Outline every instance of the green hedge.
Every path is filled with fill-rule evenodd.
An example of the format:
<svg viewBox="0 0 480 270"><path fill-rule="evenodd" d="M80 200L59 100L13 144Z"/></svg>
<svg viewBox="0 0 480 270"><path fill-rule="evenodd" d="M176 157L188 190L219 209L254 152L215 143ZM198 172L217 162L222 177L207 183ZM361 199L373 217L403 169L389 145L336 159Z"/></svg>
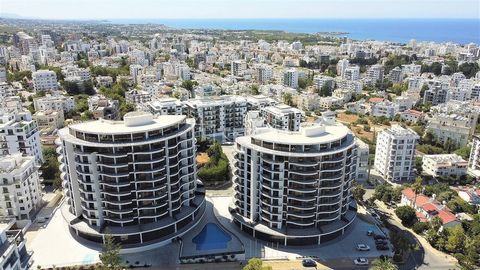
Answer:
<svg viewBox="0 0 480 270"><path fill-rule="evenodd" d="M198 171L198 175L199 179L206 182L225 181L229 181L229 162L227 156L224 154L220 144L216 141L207 151L210 158L208 162L202 167Z"/></svg>

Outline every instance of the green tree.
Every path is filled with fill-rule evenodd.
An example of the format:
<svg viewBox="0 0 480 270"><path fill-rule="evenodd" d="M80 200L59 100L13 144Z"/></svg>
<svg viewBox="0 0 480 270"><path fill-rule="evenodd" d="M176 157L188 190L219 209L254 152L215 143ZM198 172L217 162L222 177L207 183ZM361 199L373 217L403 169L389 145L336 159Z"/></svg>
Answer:
<svg viewBox="0 0 480 270"><path fill-rule="evenodd" d="M283 93L282 97L283 101L286 105L292 106L293 104L293 98L291 93Z"/></svg>
<svg viewBox="0 0 480 270"><path fill-rule="evenodd" d="M430 229L430 225L429 222L416 222L412 227L412 229L415 233L420 234L421 234L426 231Z"/></svg>
<svg viewBox="0 0 480 270"><path fill-rule="evenodd" d="M254 95L258 95L260 94L258 85L256 84L252 84L251 87L251 94Z"/></svg>
<svg viewBox="0 0 480 270"><path fill-rule="evenodd" d="M195 81L190 80L186 80L182 82L181 87L185 88L186 90L191 91L195 88L194 87L198 85L199 84Z"/></svg>
<svg viewBox="0 0 480 270"><path fill-rule="evenodd" d="M466 238L464 229L459 225L456 226L448 229L448 237L446 245L446 250L452 253L462 253L465 246L465 242Z"/></svg>
<svg viewBox="0 0 480 270"><path fill-rule="evenodd" d="M403 225L409 227L411 226L417 221L416 212L412 207L408 206L401 206L395 209L395 213L400 220L401 220Z"/></svg>
<svg viewBox="0 0 480 270"><path fill-rule="evenodd" d="M40 169L42 172L42 176L45 180L47 182L52 184L56 189L62 189L61 182L59 166L60 165L57 159L58 156L55 150L55 148L47 148L43 150L44 163L41 165Z"/></svg>
<svg viewBox="0 0 480 270"><path fill-rule="evenodd" d="M370 270L398 270L398 266L394 264L387 258L383 258L383 259L378 258L374 260L373 260L369 269Z"/></svg>
<svg viewBox="0 0 480 270"><path fill-rule="evenodd" d="M119 270L123 268L121 261L120 252L121 248L120 244L116 243L114 238L112 235L106 234L104 238L104 243L102 249L102 251L99 256L101 263L100 270Z"/></svg>
<svg viewBox="0 0 480 270"><path fill-rule="evenodd" d="M422 164L423 166L423 161L422 157L415 157L415 168L418 174L421 174L423 170Z"/></svg>
<svg viewBox="0 0 480 270"><path fill-rule="evenodd" d="M325 85L322 86L319 91L319 95L323 97L326 97L331 95L331 90L329 86L325 84Z"/></svg>
<svg viewBox="0 0 480 270"><path fill-rule="evenodd" d="M470 156L471 147L467 145L468 146L465 146L456 150L454 153L462 157L463 159L468 160Z"/></svg>
<svg viewBox="0 0 480 270"><path fill-rule="evenodd" d="M361 184L355 183L352 190L352 194L354 198L357 202L362 202L363 200L364 194L365 196L366 191Z"/></svg>

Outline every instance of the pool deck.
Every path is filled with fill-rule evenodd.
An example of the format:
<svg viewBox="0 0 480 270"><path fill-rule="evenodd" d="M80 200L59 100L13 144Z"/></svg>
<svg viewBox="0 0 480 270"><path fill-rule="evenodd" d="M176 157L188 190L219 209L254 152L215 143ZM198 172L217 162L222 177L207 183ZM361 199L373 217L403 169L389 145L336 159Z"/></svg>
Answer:
<svg viewBox="0 0 480 270"><path fill-rule="evenodd" d="M196 227L181 237L183 244L180 253L180 258L184 258L202 256L216 255L225 254L235 254L244 253L245 251L244 247L242 243L235 234L225 229L217 219L214 213L214 207L211 199L206 196L206 206L204 215ZM222 231L233 238L227 242L227 247L224 249L197 250L197 245L192 241L203 229L207 223L213 223L217 225Z"/></svg>

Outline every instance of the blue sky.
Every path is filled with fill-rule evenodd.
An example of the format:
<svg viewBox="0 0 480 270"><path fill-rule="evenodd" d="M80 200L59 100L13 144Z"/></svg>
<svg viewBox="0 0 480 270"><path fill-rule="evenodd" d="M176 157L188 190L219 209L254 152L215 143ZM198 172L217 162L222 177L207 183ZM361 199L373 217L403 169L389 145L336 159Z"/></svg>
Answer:
<svg viewBox="0 0 480 270"><path fill-rule="evenodd" d="M125 19L132 18L149 19L200 18L476 18L480 19L480 0L0 0L0 14L5 13L29 17L56 19Z"/></svg>

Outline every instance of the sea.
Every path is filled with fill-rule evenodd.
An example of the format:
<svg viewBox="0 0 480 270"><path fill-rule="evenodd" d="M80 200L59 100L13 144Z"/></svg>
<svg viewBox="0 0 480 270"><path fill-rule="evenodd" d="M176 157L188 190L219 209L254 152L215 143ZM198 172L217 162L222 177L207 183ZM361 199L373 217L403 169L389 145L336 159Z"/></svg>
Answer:
<svg viewBox="0 0 480 270"><path fill-rule="evenodd" d="M480 43L480 18L478 19L119 19L109 20L113 23L126 24L163 24L169 27L180 29L210 29L233 30L276 30L299 33L336 32L346 32L348 37L357 40L369 40L369 39L402 43L406 43L411 39L415 39L418 41L451 42L462 44L475 43Z"/></svg>

